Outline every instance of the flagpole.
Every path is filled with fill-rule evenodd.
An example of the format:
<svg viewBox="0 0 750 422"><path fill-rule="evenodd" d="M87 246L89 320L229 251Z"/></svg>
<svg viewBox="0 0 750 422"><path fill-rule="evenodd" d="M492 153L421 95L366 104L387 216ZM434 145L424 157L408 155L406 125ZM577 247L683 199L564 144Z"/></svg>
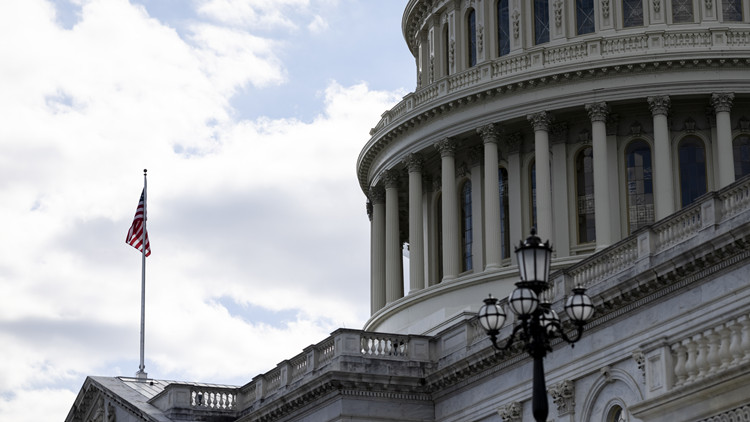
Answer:
<svg viewBox="0 0 750 422"><path fill-rule="evenodd" d="M147 169L144 169L143 207L143 228L141 237L142 253L142 275L141 308L140 337L140 363L138 372L136 374L137 379L145 381L148 377L145 371L144 356L145 330L145 275L146 253L146 238L147 232L146 228L147 214L147 181L146 177L147 173Z"/></svg>

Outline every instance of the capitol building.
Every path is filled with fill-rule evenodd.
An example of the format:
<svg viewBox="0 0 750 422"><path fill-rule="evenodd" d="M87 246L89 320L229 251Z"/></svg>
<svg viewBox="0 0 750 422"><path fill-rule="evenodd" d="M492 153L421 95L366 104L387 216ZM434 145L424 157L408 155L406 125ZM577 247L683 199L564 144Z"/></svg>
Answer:
<svg viewBox="0 0 750 422"><path fill-rule="evenodd" d="M195 421L234 422L386 422L532 422L532 359L520 344L497 352L476 314L490 293L508 314L496 337L502 346L522 321L507 304L519 280L519 262L514 251L533 229L553 246L549 282L542 299L559 317L559 328L572 334L576 326L564 310L574 289L585 289L595 308L574 348L558 338L551 341L544 362L549 422L750 421L750 0L406 0L401 30L415 61L415 75L415 90L374 122L355 166L371 230L370 281L372 315L361 330L341 329L240 386L117 377L88 377L65 422Z"/></svg>

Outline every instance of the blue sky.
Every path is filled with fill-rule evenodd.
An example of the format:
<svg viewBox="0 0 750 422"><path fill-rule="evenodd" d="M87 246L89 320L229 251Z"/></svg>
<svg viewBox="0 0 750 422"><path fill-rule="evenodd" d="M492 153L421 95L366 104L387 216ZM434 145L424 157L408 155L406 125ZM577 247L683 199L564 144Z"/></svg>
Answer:
<svg viewBox="0 0 750 422"><path fill-rule="evenodd" d="M140 254L124 242L143 185L142 169L149 169L149 232L153 253L147 260L146 370L152 378L242 384L325 338L338 327L360 328L369 315L369 223L355 173L355 161L378 117L414 88L414 62L402 38L400 24L406 0L4 0L0 6L0 110L0 215L5 223L0 251L0 352L0 420L29 421L64 419L86 375L132 376L138 368L140 297Z"/></svg>

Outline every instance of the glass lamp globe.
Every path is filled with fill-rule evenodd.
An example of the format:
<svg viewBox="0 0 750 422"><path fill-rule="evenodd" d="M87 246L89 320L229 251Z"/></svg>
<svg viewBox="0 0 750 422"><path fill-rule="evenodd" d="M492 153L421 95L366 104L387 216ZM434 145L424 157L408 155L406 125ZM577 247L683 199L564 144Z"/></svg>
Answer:
<svg viewBox="0 0 750 422"><path fill-rule="evenodd" d="M517 287L511 294L508 300L512 311L521 318L528 318L535 312L539 304L539 300L537 295L530 287Z"/></svg>
<svg viewBox="0 0 750 422"><path fill-rule="evenodd" d="M536 234L536 230L532 228L531 234L526 240L521 242L519 246L515 250L519 267L521 282L526 282L547 285L548 281L552 249L548 242L542 243L540 238Z"/></svg>
<svg viewBox="0 0 750 422"><path fill-rule="evenodd" d="M540 320L540 324L544 327L547 334L552 334L557 333L560 322L559 318L555 310L550 309L549 306L544 306L541 314L539 320Z"/></svg>
<svg viewBox="0 0 750 422"><path fill-rule="evenodd" d="M505 321L506 315L502 307L498 303L498 299L491 296L484 300L484 305L479 310L477 315L480 323L484 330L489 333L498 333Z"/></svg>
<svg viewBox="0 0 750 422"><path fill-rule="evenodd" d="M573 295L569 297L565 306L566 312L573 322L577 324L583 324L594 314L594 306L590 297L585 294L585 289L581 288L572 289Z"/></svg>

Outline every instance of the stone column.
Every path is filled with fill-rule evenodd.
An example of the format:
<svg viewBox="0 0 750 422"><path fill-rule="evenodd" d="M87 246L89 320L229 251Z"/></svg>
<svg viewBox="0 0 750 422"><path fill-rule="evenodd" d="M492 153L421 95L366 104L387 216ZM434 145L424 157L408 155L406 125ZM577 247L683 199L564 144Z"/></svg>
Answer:
<svg viewBox="0 0 750 422"><path fill-rule="evenodd" d="M385 275L385 191L381 185L377 185L370 188L370 200L372 208L371 222L371 315L386 305L385 297L386 286Z"/></svg>
<svg viewBox="0 0 750 422"><path fill-rule="evenodd" d="M551 165L552 195L553 204L568 204L568 165L566 144L568 135L568 128L566 122L560 122L552 125L550 129L550 136L552 155ZM554 237L555 238L554 251L556 257L563 257L570 256L570 239L569 212L567 206L557 206L554 217L556 221Z"/></svg>
<svg viewBox="0 0 750 422"><path fill-rule="evenodd" d="M730 112L734 97L734 93L713 93L711 99L711 104L714 109L716 115L717 149L717 155L715 159L715 165L718 169L718 183L717 190L725 187L734 182L734 168L733 149Z"/></svg>
<svg viewBox="0 0 750 422"><path fill-rule="evenodd" d="M521 182L523 177L521 168L520 153L522 137L519 132L503 137L503 141L507 144L508 152L508 181L509 223L509 234L510 244L507 246L512 249L509 252L512 264L517 264L516 257L511 245L515 244L520 240L525 239L524 232L528 233L529 228L524 229L522 222L522 207Z"/></svg>
<svg viewBox="0 0 750 422"><path fill-rule="evenodd" d="M471 194L472 202L472 268L474 273L482 272L485 267L484 254L485 256L485 248L484 233L482 229L482 224L485 220L483 205L483 199L482 182L483 176L481 167L483 158L482 146L475 146L470 150L468 155L470 168L469 167L470 178L472 185L472 190Z"/></svg>
<svg viewBox="0 0 750 422"><path fill-rule="evenodd" d="M550 115L545 111L528 115L527 118L532 125L535 135L536 190L537 224L537 233L543 239L550 239L554 244L552 225L552 209L551 190L550 167L549 136L549 128L551 121Z"/></svg>
<svg viewBox="0 0 750 422"><path fill-rule="evenodd" d="M409 257L410 293L425 288L425 279L424 258L425 254L424 245L423 222L423 196L422 173L423 160L420 154L410 154L405 161L409 174L409 244L410 252Z"/></svg>
<svg viewBox="0 0 750 422"><path fill-rule="evenodd" d="M441 154L442 217L443 261L443 281L447 281L456 278L460 271L459 237L457 190L455 178L455 152L458 144L453 140L448 137L434 144Z"/></svg>
<svg viewBox="0 0 750 422"><path fill-rule="evenodd" d="M585 106L592 123L592 139L594 182L596 249L600 250L613 243L611 228L611 215L613 210L610 209L608 178L608 160L606 123L609 109L605 102L586 104Z"/></svg>
<svg viewBox="0 0 750 422"><path fill-rule="evenodd" d="M398 184L398 170L386 170L383 174L383 178L385 186L385 227L385 251L386 261L385 265L386 281L386 302L389 303L403 297L403 274L402 245L400 239L399 225Z"/></svg>
<svg viewBox="0 0 750 422"><path fill-rule="evenodd" d="M498 145L498 131L494 123L477 129L477 133L480 134L484 144L484 210L485 216L484 225L485 229L484 233L485 237L486 265L487 270L497 269L501 267L501 249L502 245L500 221L499 170Z"/></svg>
<svg viewBox="0 0 750 422"><path fill-rule="evenodd" d="M647 98L653 117L654 145L654 158L652 162L654 185L655 221L657 221L672 214L675 209L671 147L667 117L670 105L670 98L667 96L654 96Z"/></svg>

